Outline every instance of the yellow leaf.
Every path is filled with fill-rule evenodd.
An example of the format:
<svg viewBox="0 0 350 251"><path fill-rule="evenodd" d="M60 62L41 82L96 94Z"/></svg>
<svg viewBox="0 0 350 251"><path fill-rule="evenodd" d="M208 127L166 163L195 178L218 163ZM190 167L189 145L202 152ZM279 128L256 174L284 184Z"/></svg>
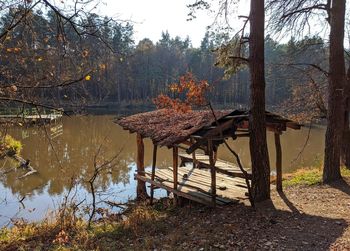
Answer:
<svg viewBox="0 0 350 251"><path fill-rule="evenodd" d="M91 79L91 77L92 76L89 75L85 76L85 80L88 81L92 80Z"/></svg>
<svg viewBox="0 0 350 251"><path fill-rule="evenodd" d="M44 59L41 57L40 57L36 60L40 62Z"/></svg>

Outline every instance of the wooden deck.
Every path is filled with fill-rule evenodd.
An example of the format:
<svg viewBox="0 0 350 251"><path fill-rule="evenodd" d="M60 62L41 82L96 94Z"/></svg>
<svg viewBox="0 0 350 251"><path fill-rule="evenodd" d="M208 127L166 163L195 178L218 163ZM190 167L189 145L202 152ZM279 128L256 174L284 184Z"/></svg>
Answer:
<svg viewBox="0 0 350 251"><path fill-rule="evenodd" d="M178 168L178 189L174 190L173 172L173 168L160 169L156 169L155 181L152 181L150 172L145 172L145 176L140 175L136 175L137 178L154 185L156 187L162 188L179 196L207 205L212 205L211 188L211 179L210 172L206 169L200 169L187 166ZM216 205L222 205L232 203L232 202L244 199L249 199L246 195L247 191L245 180L239 177L229 177L228 175L217 173L216 178Z"/></svg>
<svg viewBox="0 0 350 251"><path fill-rule="evenodd" d="M230 162L218 159L217 159L215 163L216 171L220 173L226 174L233 177L239 177L244 178L244 176L242 172L239 167ZM196 157L197 164L199 168L210 168L209 157L208 155L200 154L196 153L195 157ZM191 155L184 153L179 153L179 157L181 158L182 162L193 162L193 160L192 155ZM249 176L248 178L251 179L251 171L249 170L245 170L248 172Z"/></svg>

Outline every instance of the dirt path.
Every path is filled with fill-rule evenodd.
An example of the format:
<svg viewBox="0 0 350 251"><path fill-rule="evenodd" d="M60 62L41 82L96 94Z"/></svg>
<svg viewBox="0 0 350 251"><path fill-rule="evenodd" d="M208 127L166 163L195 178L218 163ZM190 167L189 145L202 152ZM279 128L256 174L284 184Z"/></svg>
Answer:
<svg viewBox="0 0 350 251"><path fill-rule="evenodd" d="M280 195L275 192L272 193L272 201L259 204L256 211L245 205L239 204L211 210L195 207L187 206L153 222L146 227L137 230L129 239L116 243L120 248L130 249L185 250L213 250L217 249L228 250L316 250L350 250L350 179L345 182L339 182L331 186L291 187L286 189L284 194Z"/></svg>

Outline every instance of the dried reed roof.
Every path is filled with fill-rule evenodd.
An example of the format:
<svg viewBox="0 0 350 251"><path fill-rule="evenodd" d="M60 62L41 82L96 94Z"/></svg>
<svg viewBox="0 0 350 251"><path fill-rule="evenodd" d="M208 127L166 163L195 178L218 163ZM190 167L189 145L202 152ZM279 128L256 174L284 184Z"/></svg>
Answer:
<svg viewBox="0 0 350 251"><path fill-rule="evenodd" d="M184 113L178 113L163 109L137 114L122 118L115 122L124 128L122 129L128 130L132 133L136 132L147 138L151 138L154 144L171 147L175 144L181 143L189 137L189 136L203 127L211 125L215 120L215 119L211 111L191 111ZM233 111L215 111L216 118L220 118L230 113Z"/></svg>
<svg viewBox="0 0 350 251"><path fill-rule="evenodd" d="M206 110L196 111L190 111L186 113L178 113L165 109L136 114L116 120L116 123L123 127L123 129L128 130L132 133L136 132L142 135L143 137L152 139L153 143L162 146L172 147L173 145L178 144L186 140L193 134L204 128L212 125L215 123L215 119L211 111ZM282 124L286 127L289 127L295 129L299 129L300 125L297 123L270 112L266 112L266 118L267 126L271 125ZM249 112L236 110L222 110L220 111L215 111L215 115L219 122L233 116L245 116L247 121Z"/></svg>

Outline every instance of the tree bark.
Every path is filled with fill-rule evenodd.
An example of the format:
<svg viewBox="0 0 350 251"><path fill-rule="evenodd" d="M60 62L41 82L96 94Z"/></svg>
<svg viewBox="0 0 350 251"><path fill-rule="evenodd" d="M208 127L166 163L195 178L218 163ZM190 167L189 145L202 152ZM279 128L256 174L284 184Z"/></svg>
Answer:
<svg viewBox="0 0 350 251"><path fill-rule="evenodd" d="M144 145L142 136L139 134L137 134L137 171L138 175L144 175L145 168L144 167ZM140 200L146 199L148 197L146 187L146 185L144 181L138 179L137 182L137 199Z"/></svg>
<svg viewBox="0 0 350 251"><path fill-rule="evenodd" d="M341 179L340 166L340 158L342 138L344 123L344 90L346 77L345 74L344 41L345 6L346 0L333 0L330 12L330 39L329 74L328 97L327 127L325 141L325 152L323 176L323 183L329 183Z"/></svg>
<svg viewBox="0 0 350 251"><path fill-rule="evenodd" d="M251 0L250 25L249 50L250 52L249 63L251 79L250 92L250 127L250 147L252 170L252 193L255 201L262 201L270 198L270 168L266 136L265 99L264 48L264 27L265 21L264 4L264 0Z"/></svg>
<svg viewBox="0 0 350 251"><path fill-rule="evenodd" d="M349 121L350 101L350 94L349 96L350 88L350 65L348 68L346 82L344 90L345 90L344 105L344 126L343 130L342 147L341 159L343 164L347 167L346 168L350 169L350 134Z"/></svg>

